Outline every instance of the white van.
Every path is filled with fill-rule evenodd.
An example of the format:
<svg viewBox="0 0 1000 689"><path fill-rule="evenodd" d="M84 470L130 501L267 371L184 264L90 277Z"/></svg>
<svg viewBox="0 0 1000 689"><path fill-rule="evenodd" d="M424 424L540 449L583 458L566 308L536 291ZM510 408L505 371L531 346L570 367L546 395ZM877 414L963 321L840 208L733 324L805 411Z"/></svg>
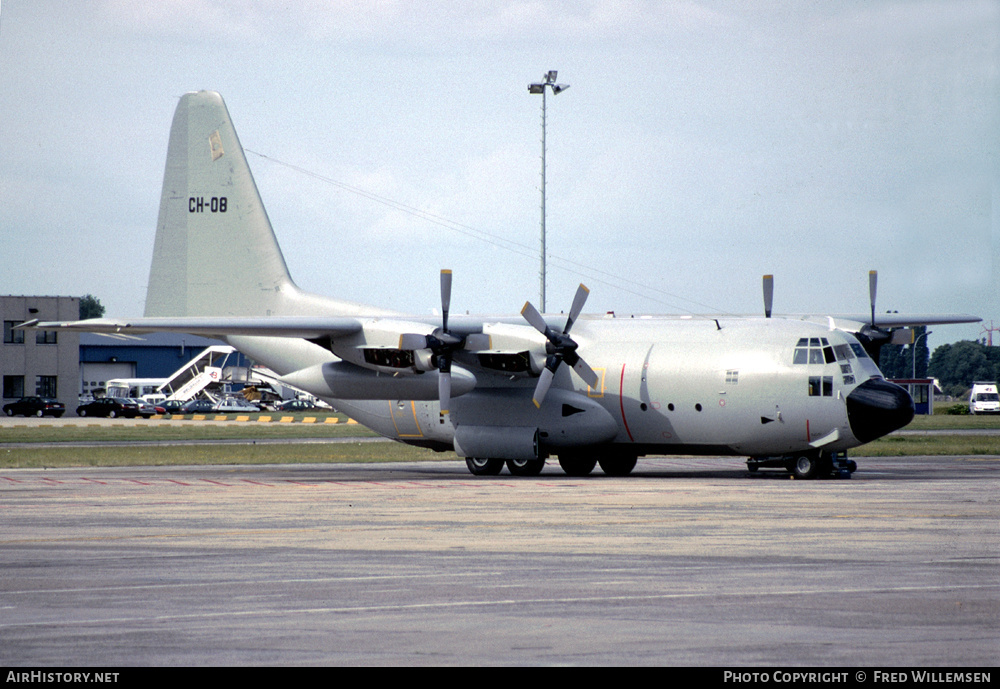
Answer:
<svg viewBox="0 0 1000 689"><path fill-rule="evenodd" d="M969 409L971 414L1000 414L1000 394L998 394L998 387L996 382L974 382L970 395Z"/></svg>

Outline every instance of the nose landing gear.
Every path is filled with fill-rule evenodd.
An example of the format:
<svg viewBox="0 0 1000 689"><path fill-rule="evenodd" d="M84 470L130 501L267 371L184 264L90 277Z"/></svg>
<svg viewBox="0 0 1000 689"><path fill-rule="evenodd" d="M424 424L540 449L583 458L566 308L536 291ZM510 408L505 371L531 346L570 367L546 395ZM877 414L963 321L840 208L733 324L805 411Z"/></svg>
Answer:
<svg viewBox="0 0 1000 689"><path fill-rule="evenodd" d="M781 468L786 470L796 479L805 480L821 478L849 478L857 468L856 462L848 459L845 452L832 453L824 452L803 452L788 456L772 457L752 457L747 460L747 469L753 474L761 468Z"/></svg>

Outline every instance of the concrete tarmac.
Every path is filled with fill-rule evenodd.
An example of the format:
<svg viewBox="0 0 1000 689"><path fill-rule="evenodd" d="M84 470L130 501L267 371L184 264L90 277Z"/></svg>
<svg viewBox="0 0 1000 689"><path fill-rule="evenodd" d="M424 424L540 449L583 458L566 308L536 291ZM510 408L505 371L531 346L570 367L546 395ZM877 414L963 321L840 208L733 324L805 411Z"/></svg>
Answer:
<svg viewBox="0 0 1000 689"><path fill-rule="evenodd" d="M850 480L793 481L778 471L749 475L738 458L642 459L631 478L567 478L553 461L538 478L473 478L459 461L408 464L0 470L0 666L387 665L638 665L911 667L946 666L953 669L995 665L1000 657L1000 457L864 458Z"/></svg>

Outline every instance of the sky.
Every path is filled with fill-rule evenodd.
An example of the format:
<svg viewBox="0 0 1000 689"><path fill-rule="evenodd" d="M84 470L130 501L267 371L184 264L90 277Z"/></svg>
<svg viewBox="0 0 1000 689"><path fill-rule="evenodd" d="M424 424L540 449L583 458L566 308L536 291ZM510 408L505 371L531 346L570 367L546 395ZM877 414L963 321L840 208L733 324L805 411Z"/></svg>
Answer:
<svg viewBox="0 0 1000 689"><path fill-rule="evenodd" d="M215 89L225 98L293 279L304 290L422 315L439 308L439 270L454 270L452 312L516 314L527 299L539 305L541 99L526 88L552 69L569 88L547 101L547 310L567 310L580 281L592 290L586 311L619 313L762 313L761 275L774 274L777 313L863 313L868 311L868 270L879 270L878 311L969 313L1000 325L1000 2L984 0L879 2L603 0L254 0L89 0L0 0L0 294L97 295L112 317L142 316L171 119L179 97L190 90ZM929 345L984 337L984 325L934 326Z"/></svg>

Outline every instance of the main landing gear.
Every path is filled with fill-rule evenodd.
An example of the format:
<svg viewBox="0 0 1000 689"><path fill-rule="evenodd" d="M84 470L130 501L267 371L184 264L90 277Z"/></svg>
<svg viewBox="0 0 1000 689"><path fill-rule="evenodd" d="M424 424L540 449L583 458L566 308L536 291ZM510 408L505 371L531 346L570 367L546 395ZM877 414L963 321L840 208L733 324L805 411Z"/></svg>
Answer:
<svg viewBox="0 0 1000 689"><path fill-rule="evenodd" d="M752 457L747 460L747 468L752 473L757 472L759 468L782 468L789 472L796 479L804 480L828 477L835 478L849 478L858 467L855 461L847 459L846 453L810 452L802 452L790 456L774 457Z"/></svg>
<svg viewBox="0 0 1000 689"><path fill-rule="evenodd" d="M588 476L599 464L605 475L618 477L630 474L637 462L637 456L624 454L613 454L598 456L593 454L563 453L558 456L559 465L567 475L577 477ZM494 476L500 474L505 465L510 474L516 476L537 476L545 466L545 459L509 460L494 458L480 458L468 457L465 462L471 474L479 476Z"/></svg>
<svg viewBox="0 0 1000 689"><path fill-rule="evenodd" d="M545 459L532 459L522 460L490 458L482 458L466 457L467 467L472 475L483 476L494 476L500 474L505 464L511 474L517 476L536 476L541 473L545 463Z"/></svg>

